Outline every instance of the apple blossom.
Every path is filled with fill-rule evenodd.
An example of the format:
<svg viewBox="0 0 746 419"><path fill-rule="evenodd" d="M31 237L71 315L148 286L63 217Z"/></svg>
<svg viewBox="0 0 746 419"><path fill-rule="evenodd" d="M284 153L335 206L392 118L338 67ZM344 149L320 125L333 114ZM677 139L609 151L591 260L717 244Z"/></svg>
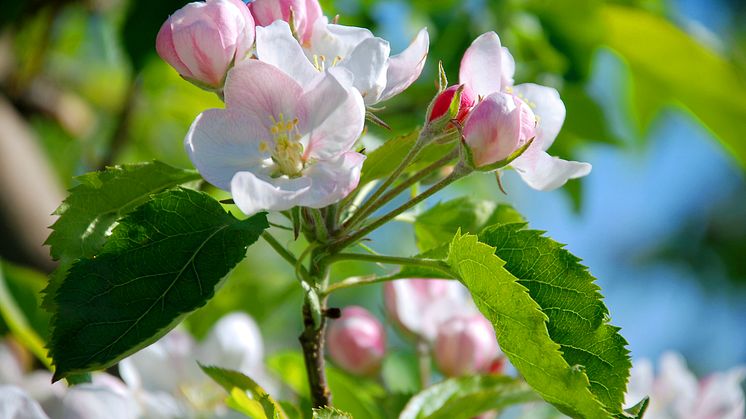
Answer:
<svg viewBox="0 0 746 419"><path fill-rule="evenodd" d="M176 70L183 77L201 87L213 90L220 90L226 75L231 66L245 58L252 48L255 35L254 21L245 4L239 0L208 0L204 2L193 2L176 11L162 26L157 36L156 47L158 54Z"/></svg>
<svg viewBox="0 0 746 419"><path fill-rule="evenodd" d="M256 60L248 60L235 66L228 75L225 86L225 109L211 109L200 114L193 123L185 140L186 149L193 163L207 181L222 189L230 191L237 206L248 215L264 210L285 210L297 206L321 208L341 200L357 186L364 156L351 150L363 129L365 109L359 94L353 89L344 86L337 78L346 76L345 72L326 73L313 80L295 79L275 66Z"/></svg>
<svg viewBox="0 0 746 419"><path fill-rule="evenodd" d="M333 24L329 24L327 18L323 17L316 20L310 40L301 46L293 37L288 24L283 21L276 21L270 25L257 28L257 55L258 59L281 68L303 83L311 81L320 72L338 68L347 70L352 74L351 83L362 95L365 105L369 106L388 99L402 92L418 78L423 69L429 46L429 38L426 28L421 30L407 49L398 55L390 56L390 47L388 42L373 35L368 29Z"/></svg>
<svg viewBox="0 0 746 419"><path fill-rule="evenodd" d="M458 281L427 279L407 279L387 282L384 285L384 304L387 316L397 324L404 331L431 342L435 339L439 325L451 317L460 313L469 312L476 310L468 298L466 289Z"/></svg>
<svg viewBox="0 0 746 419"><path fill-rule="evenodd" d="M315 21L323 15L320 4L317 0L255 0L248 5L250 11L253 16L255 21L258 26L268 26L278 19L292 24L296 35L301 43L306 44L310 42Z"/></svg>
<svg viewBox="0 0 746 419"><path fill-rule="evenodd" d="M488 32L477 38L467 50L462 59L460 69L460 83L472 89L477 96L485 99L496 93L514 96L517 103L516 107L521 109L521 130L516 140L515 123L515 116L508 118L513 122L507 127L495 127L489 130L484 119L495 114L495 125L506 123L505 119L509 101L502 98L498 99L500 106L493 104L482 110L480 117L467 119L464 131L470 131L469 124L478 124L480 128L472 128L471 131L479 134L479 141L473 141L472 153L486 156L482 162L490 161L497 162L511 153L505 150L514 149L524 144L529 134L535 134L534 140L524 153L510 164L530 187L540 190L550 190L560 187L569 180L587 175L591 169L591 164L564 160L549 155L546 151L552 144L557 136L564 121L566 111L563 103L555 89L530 83L512 86L515 64L509 52L501 46L499 36L493 32ZM492 145L493 150L486 152L476 149L492 142L504 142L504 144Z"/></svg>
<svg viewBox="0 0 746 419"><path fill-rule="evenodd" d="M38 402L31 398L28 394L18 387L7 385L0 385L0 418L9 419L48 419L48 417L44 412Z"/></svg>
<svg viewBox="0 0 746 419"><path fill-rule="evenodd" d="M746 377L746 367L737 367L729 371L714 373L699 381L691 371L689 371L683 358L680 354L668 352L661 355L659 373L655 375L652 363L647 358L635 362L631 371L626 400L626 407L634 405L646 396L650 396L650 403L645 415L645 419L743 419L746 412L746 403L741 383Z"/></svg>
<svg viewBox="0 0 746 419"><path fill-rule="evenodd" d="M328 332L329 353L334 362L344 369L355 374L364 375L369 375L378 371L385 353L385 331L380 321L364 308L356 306L351 306L343 309L340 318L331 323Z"/></svg>
<svg viewBox="0 0 746 419"><path fill-rule="evenodd" d="M453 377L472 374L489 372L494 362L501 354L492 325L489 321L480 314L467 314L453 317L439 326L434 346L434 357L439 369L447 376Z"/></svg>

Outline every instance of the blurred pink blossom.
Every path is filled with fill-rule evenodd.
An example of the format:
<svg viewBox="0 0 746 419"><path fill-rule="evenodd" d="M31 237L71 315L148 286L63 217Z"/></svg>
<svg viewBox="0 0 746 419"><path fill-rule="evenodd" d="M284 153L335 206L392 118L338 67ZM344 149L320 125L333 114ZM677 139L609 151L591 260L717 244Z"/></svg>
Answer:
<svg viewBox="0 0 746 419"><path fill-rule="evenodd" d="M385 353L385 331L380 321L364 308L356 306L343 308L341 317L330 324L328 332L328 347L332 360L343 369L358 375L371 375L378 371Z"/></svg>
<svg viewBox="0 0 746 419"><path fill-rule="evenodd" d="M434 346L434 357L440 371L447 376L452 377L481 373L489 373L494 363L501 355L492 324L480 314L454 316L439 327Z"/></svg>

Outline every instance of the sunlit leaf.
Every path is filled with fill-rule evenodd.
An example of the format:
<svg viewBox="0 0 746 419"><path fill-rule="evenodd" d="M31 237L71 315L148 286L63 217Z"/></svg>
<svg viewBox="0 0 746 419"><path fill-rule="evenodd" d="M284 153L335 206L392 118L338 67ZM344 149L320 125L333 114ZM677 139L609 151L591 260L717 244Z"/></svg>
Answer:
<svg viewBox="0 0 746 419"><path fill-rule="evenodd" d="M53 297L57 311L53 314L50 353L56 366L55 380L72 373L105 368L153 342L166 333L188 313L204 305L213 295L222 278L244 257L248 246L256 241L268 224L264 213L240 221L224 211L221 205L206 194L186 189L177 188L157 195L121 220L99 254L92 258L82 259L75 263Z"/></svg>
<svg viewBox="0 0 746 419"><path fill-rule="evenodd" d="M234 400L240 405L243 398L238 398L233 394L234 390L241 390L245 397L245 391L252 395L252 401L258 402L264 415L268 418L275 419L286 418L287 416L280 405L259 385L251 378L240 372L213 366L209 366L199 365L202 370L229 393ZM251 402L251 408L253 412L255 404Z"/></svg>

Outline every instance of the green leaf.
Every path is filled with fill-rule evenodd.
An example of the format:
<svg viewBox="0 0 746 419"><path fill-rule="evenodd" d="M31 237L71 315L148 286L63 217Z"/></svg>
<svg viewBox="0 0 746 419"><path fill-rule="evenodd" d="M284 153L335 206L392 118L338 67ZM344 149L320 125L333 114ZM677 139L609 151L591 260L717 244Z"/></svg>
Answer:
<svg viewBox="0 0 746 419"><path fill-rule="evenodd" d="M352 419L353 417L348 413L342 411L333 407L326 407L319 409L313 409L313 419Z"/></svg>
<svg viewBox="0 0 746 419"><path fill-rule="evenodd" d="M225 212L219 203L206 194L178 187L157 195L121 220L99 254L76 262L54 295L56 311L53 315L50 354L56 366L55 381L71 373L105 368L155 341L166 333L188 313L204 305L213 295L222 278L245 256L246 250L268 226L265 212L241 221Z"/></svg>
<svg viewBox="0 0 746 419"><path fill-rule="evenodd" d="M649 397L644 397L640 402L633 406L625 410L624 415L620 415L620 417L634 419L642 419L649 405L650 399Z"/></svg>
<svg viewBox="0 0 746 419"><path fill-rule="evenodd" d="M490 201L475 200L469 197L462 197L449 201L439 203L418 216L414 224L414 228L418 246L423 251L432 249L449 242L459 228L464 232L476 234L489 225L511 222L520 222L524 219L511 206L503 204L498 205Z"/></svg>
<svg viewBox="0 0 746 419"><path fill-rule="evenodd" d="M609 417L609 414L591 392L589 387L590 383L581 366L571 365L562 357L561 346L552 340L547 329L548 318L529 294L527 288L518 283L517 278L504 268L505 262L494 254L496 249L478 241L477 236L458 232L452 241L447 261L451 267L471 293L478 308L494 325L497 338L502 350L525 379L543 398L570 416L591 419Z"/></svg>
<svg viewBox="0 0 746 419"><path fill-rule="evenodd" d="M387 389L391 393L413 394L421 390L421 385L419 375L418 359L416 354L410 351L394 350L389 350L386 355L382 363L381 374L384 383Z"/></svg>
<svg viewBox="0 0 746 419"><path fill-rule="evenodd" d="M519 279L518 283L526 287L532 299L540 306L543 313L548 317L547 328L551 339L560 345L563 358L572 366L581 366L590 383L590 390L612 414L621 412L631 365L626 341L619 333L619 328L609 324L609 314L593 277L574 255L564 249L562 245L544 236L539 231L522 229L526 224L507 224L486 229L479 237L482 242L495 247L495 254L506 263L504 268Z"/></svg>
<svg viewBox="0 0 746 419"><path fill-rule="evenodd" d="M603 21L607 29L605 43L622 55L629 66L634 84L635 105L643 126L647 127L662 105L669 103L679 103L687 108L720 139L722 143L736 158L742 166L746 167L746 142L742 141L746 128L746 83L734 66L727 59L703 45L662 17L644 11L613 5L604 5L602 13Z"/></svg>
<svg viewBox="0 0 746 419"><path fill-rule="evenodd" d="M446 419L457 417L474 417L491 410L499 410L511 405L542 400L523 380L502 376L471 376L467 377L449 379L429 387L412 398L400 415L399 419L441 418Z"/></svg>
<svg viewBox="0 0 746 419"><path fill-rule="evenodd" d="M205 366L200 364L200 368L211 378L228 392L231 396L236 404L241 405L240 400L235 400L236 399L232 394L235 389L250 393L253 401L258 401L262 409L262 413L268 418L278 419L287 417L282 408L267 392L252 379L240 372L213 366Z"/></svg>
<svg viewBox="0 0 746 419"><path fill-rule="evenodd" d="M45 292L44 307L54 312L52 297L73 261L84 257L89 258L101 251L106 240L107 233L118 219L130 212L150 198L155 193L188 182L200 179L200 175L195 171L178 169L157 161L147 163L135 164L110 167L103 171L88 173L75 178L79 184L70 190L70 194L56 211L60 218L51 226L52 232L44 244L50 245L50 252L53 258L60 261L60 267L52 276L49 287Z"/></svg>
<svg viewBox="0 0 746 419"><path fill-rule="evenodd" d="M414 131L399 137L388 140L382 145L368 154L362 169L361 179L359 184L364 185L369 182L378 179L384 178L393 172L415 144L419 134L419 130ZM442 145L433 143L423 149L410 167L408 171L416 170L436 161L444 156L453 148L453 144L446 144Z"/></svg>

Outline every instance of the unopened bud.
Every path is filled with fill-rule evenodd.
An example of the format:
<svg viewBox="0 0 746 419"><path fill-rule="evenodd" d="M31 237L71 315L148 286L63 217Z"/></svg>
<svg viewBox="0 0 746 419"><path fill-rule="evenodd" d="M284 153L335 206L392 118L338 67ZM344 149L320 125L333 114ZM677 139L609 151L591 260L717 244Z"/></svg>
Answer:
<svg viewBox="0 0 746 419"><path fill-rule="evenodd" d="M208 0L204 2L193 2L176 11L161 27L156 40L156 49L159 55L174 68L187 80L201 87L211 90L220 90L228 71L235 63L246 57L253 45L255 34L254 21L245 4L239 0Z"/></svg>
<svg viewBox="0 0 746 419"><path fill-rule="evenodd" d="M338 320L334 320L330 325L327 338L329 350L332 360L340 367L352 373L360 375L371 375L379 370L385 351L385 331L380 321L364 308L356 306L343 308L341 316Z"/></svg>
<svg viewBox="0 0 746 419"><path fill-rule="evenodd" d="M317 0L256 0L248 4L249 8L258 26L267 26L278 20L282 20L288 22L301 43L306 43L310 41L315 21L323 15L320 4Z"/></svg>
<svg viewBox="0 0 746 419"><path fill-rule="evenodd" d="M439 328L434 348L435 361L442 374L451 377L490 372L490 368L501 353L495 337L494 329L487 319L480 314L454 317L442 324Z"/></svg>
<svg viewBox="0 0 746 419"><path fill-rule="evenodd" d="M455 119L462 123L465 120L469 113L476 103L476 97L472 90L465 85L461 86L460 101L456 110L455 114L451 114L452 110L451 108L455 96L459 90L460 86L456 85L449 87L442 92L438 94L433 103L427 119L430 122L448 115L450 119Z"/></svg>

